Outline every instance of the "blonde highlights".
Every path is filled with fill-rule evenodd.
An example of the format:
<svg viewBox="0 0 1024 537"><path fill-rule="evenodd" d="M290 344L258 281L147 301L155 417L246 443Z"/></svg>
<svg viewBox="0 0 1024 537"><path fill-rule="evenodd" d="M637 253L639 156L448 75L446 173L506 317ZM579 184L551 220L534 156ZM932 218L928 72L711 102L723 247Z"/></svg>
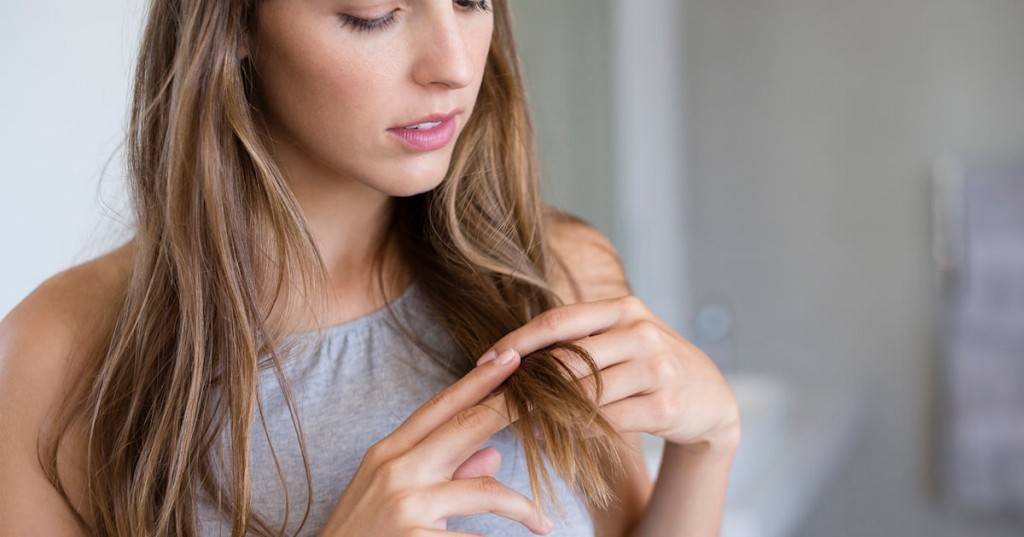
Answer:
<svg viewBox="0 0 1024 537"><path fill-rule="evenodd" d="M252 97L252 69L239 53L255 24L257 0L153 0L137 64L127 144L132 205L136 220L131 277L120 299L120 311L58 419L55 439L40 456L56 487L65 494L56 472L58 444L76 423L86 430L86 526L96 535L197 535L195 498L204 495L214 498L231 521L232 535L279 535L282 531L253 511L249 454L253 417L262 415L256 388L261 367L273 367L284 390L305 462L301 423L280 364L300 350L284 346L298 307L315 320L325 310L313 297L325 296L328 274L296 201L274 161ZM466 358L461 374L495 341L560 302L549 284L558 262L546 239L547 225L569 217L541 205L534 143L506 0L491 0L496 25L475 112L458 140L448 174L438 189L396 200L388 235L425 289L431 306ZM568 353L582 357L600 384L599 367L582 347L561 343L523 357L519 370L502 386L510 411L521 418L511 426L524 447L535 501L554 497L544 458L594 508L606 508L614 499L609 485L624 441L602 416L562 359ZM227 439L228 482L219 483L217 439ZM307 498L313 498L307 461Z"/></svg>

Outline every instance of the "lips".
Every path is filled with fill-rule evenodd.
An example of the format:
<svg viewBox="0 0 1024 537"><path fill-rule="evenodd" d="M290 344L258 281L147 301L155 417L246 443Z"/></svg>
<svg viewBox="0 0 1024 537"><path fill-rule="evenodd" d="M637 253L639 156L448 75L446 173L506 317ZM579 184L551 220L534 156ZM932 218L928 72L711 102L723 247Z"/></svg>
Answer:
<svg viewBox="0 0 1024 537"><path fill-rule="evenodd" d="M386 131L406 147L415 151L433 151L445 147L454 137L457 116L460 111L455 111L447 114L435 114L415 120L405 125L390 128Z"/></svg>
<svg viewBox="0 0 1024 537"><path fill-rule="evenodd" d="M401 125L394 126L388 129L389 131L396 130L408 129L415 126L431 123L440 123L452 119L462 111L460 110L455 110L448 113L435 113Z"/></svg>

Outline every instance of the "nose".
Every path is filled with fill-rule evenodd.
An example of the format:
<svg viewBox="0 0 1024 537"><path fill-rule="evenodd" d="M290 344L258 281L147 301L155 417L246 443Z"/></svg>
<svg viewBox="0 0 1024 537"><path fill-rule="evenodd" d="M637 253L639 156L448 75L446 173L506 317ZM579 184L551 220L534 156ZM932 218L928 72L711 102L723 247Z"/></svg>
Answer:
<svg viewBox="0 0 1024 537"><path fill-rule="evenodd" d="M473 60L457 15L452 7L441 10L436 10L424 19L420 29L412 46L415 54L412 76L417 83L424 86L442 86L451 89L457 89L469 85L474 79L474 69Z"/></svg>

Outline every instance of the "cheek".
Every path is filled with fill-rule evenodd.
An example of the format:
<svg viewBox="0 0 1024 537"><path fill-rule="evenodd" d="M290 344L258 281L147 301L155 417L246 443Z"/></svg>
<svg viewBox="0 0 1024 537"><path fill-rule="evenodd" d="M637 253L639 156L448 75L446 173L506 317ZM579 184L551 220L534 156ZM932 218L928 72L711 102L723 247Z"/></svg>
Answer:
<svg viewBox="0 0 1024 537"><path fill-rule="evenodd" d="M311 150L342 137L369 134L361 131L375 126L365 124L380 113L375 111L387 90L389 77L393 75L386 63L370 60L375 56L348 41L333 17L314 11L289 12L285 2L270 4L261 12L259 48L256 64L261 108L270 127Z"/></svg>
<svg viewBox="0 0 1024 537"><path fill-rule="evenodd" d="M472 41L472 48L475 52L475 64L477 67L477 74L478 78L482 78L489 53L491 45L493 33L493 20L487 20L486 23L481 25L482 27L471 34L470 38Z"/></svg>
<svg viewBox="0 0 1024 537"><path fill-rule="evenodd" d="M368 63L364 57L321 47L305 47L281 53L269 63L262 74L264 103L273 122L299 140L329 140L374 128L374 112L389 75L379 67Z"/></svg>

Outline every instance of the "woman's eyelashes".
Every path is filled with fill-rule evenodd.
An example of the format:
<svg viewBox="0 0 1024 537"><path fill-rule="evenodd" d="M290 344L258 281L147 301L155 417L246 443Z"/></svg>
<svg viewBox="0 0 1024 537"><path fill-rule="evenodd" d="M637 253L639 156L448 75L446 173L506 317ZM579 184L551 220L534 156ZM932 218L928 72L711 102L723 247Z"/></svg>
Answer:
<svg viewBox="0 0 1024 537"><path fill-rule="evenodd" d="M342 26L351 26L356 32L369 32L379 30L383 30L393 25L398 19L397 12L400 10L396 9L381 17L372 19L366 19L344 14L340 15ZM462 8L484 12L490 12L491 8L488 0L454 0L454 4Z"/></svg>
<svg viewBox="0 0 1024 537"><path fill-rule="evenodd" d="M397 19L397 8L382 17L373 19L364 19L345 14L341 14L342 26L350 26L355 30L359 32L367 32L386 29L395 23Z"/></svg>

